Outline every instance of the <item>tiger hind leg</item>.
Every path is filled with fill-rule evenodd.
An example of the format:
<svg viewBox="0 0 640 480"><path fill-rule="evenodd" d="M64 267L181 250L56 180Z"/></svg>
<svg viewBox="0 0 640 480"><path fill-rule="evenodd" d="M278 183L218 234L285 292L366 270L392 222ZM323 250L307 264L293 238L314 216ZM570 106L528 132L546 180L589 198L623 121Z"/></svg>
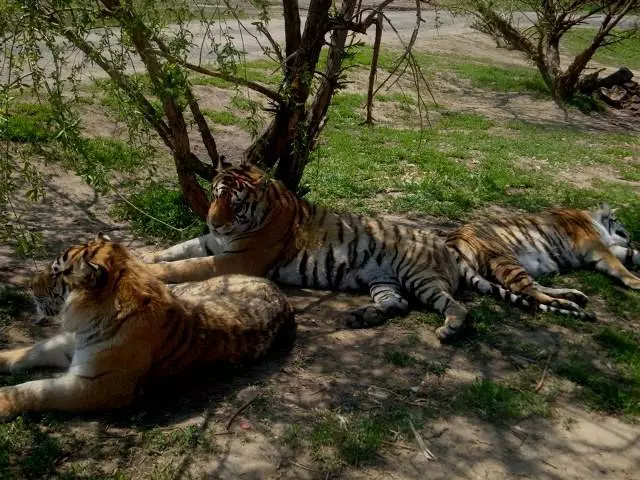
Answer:
<svg viewBox="0 0 640 480"><path fill-rule="evenodd" d="M539 305L545 305L552 307L558 311L562 310L573 311L581 311L580 305L573 301L563 298L558 298L539 289L530 274L518 263L516 259L509 257L498 257L491 260L490 267L493 275L497 281L507 289L516 294L521 294L530 297Z"/></svg>
<svg viewBox="0 0 640 480"><path fill-rule="evenodd" d="M545 294L555 298L562 298L570 301L576 304L581 307L583 307L589 302L589 297L581 291L574 289L556 288L546 287L534 282L534 287L539 291Z"/></svg>
<svg viewBox="0 0 640 480"><path fill-rule="evenodd" d="M398 283L392 280L377 280L369 284L371 296L374 302L372 305L368 305L350 311L346 323L349 328L364 328L376 326L381 324L386 320L393 317L405 315L409 309L409 304L406 298L402 295L402 291Z"/></svg>

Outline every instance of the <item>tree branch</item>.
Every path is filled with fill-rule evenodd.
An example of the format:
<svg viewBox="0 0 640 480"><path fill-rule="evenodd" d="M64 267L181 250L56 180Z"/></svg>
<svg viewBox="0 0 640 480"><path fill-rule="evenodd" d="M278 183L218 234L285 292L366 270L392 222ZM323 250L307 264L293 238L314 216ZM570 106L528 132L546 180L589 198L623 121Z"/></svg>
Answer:
<svg viewBox="0 0 640 480"><path fill-rule="evenodd" d="M283 12L285 28L285 49L286 57L291 60L287 60L287 67L291 67L291 62L293 61L294 53L299 50L301 39L301 29L298 0L283 0Z"/></svg>
<svg viewBox="0 0 640 480"><path fill-rule="evenodd" d="M193 64L169 54L162 53L163 57L172 62L182 66L190 70L209 76L216 78L219 78L228 82L243 86L262 94L263 95L278 103L284 103L284 98L278 93L258 83L224 73L215 71Z"/></svg>

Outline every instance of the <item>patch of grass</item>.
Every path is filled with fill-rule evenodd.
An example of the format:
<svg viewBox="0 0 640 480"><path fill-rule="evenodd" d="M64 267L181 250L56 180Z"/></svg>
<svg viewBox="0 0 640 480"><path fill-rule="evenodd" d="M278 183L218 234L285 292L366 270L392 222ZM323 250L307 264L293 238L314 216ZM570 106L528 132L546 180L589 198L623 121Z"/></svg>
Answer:
<svg viewBox="0 0 640 480"><path fill-rule="evenodd" d="M134 232L139 235L147 238L164 240L170 242L177 242L195 237L203 234L205 230L205 225L190 209L186 201L178 189L155 183L152 183L129 197L129 200L133 206L124 202L119 203L113 210L113 215L118 219L131 221ZM165 223L171 226L179 231L169 228Z"/></svg>
<svg viewBox="0 0 640 480"><path fill-rule="evenodd" d="M398 367L404 368L409 367L416 364L417 360L410 354L400 350L395 349L395 350L388 351L384 354L386 361Z"/></svg>
<svg viewBox="0 0 640 480"><path fill-rule="evenodd" d="M640 375L635 367L628 368L624 364L630 358L637 363L637 350L630 352L627 339L623 342L606 334L598 340L606 344L617 343L612 358L621 357L625 359L615 370L605 369L597 363L593 351L590 356L585 354L586 349L584 345L576 344L572 345L570 353L567 358L557 364L554 368L555 373L570 380L581 387L575 396L586 403L589 407L611 413L621 413L629 415L640 415Z"/></svg>
<svg viewBox="0 0 640 480"><path fill-rule="evenodd" d="M102 137L83 139L80 147L91 165L99 165L104 169L108 171L116 171L126 173L134 172L149 162L149 159L139 150L132 147L127 142Z"/></svg>
<svg viewBox="0 0 640 480"><path fill-rule="evenodd" d="M640 344L635 334L627 331L616 330L610 327L606 327L594 337L596 342L606 349L607 355L614 359L616 363L628 369L631 374L635 377L636 382L640 385ZM640 413L640 398L638 398L638 410Z"/></svg>
<svg viewBox="0 0 640 480"><path fill-rule="evenodd" d="M532 392L515 390L489 380L477 380L471 384L459 394L455 402L456 408L474 412L490 422L499 423L511 420L516 420L533 415L546 417L550 414L549 406L544 398Z"/></svg>
<svg viewBox="0 0 640 480"><path fill-rule="evenodd" d="M329 414L315 424L312 434L312 444L316 453L316 458L327 461L327 450L335 450L340 459L349 464L360 465L374 459L383 439L388 433L383 422L378 421L374 416L364 415L350 419L348 427L340 421L340 417L334 414Z"/></svg>
<svg viewBox="0 0 640 480"><path fill-rule="evenodd" d="M206 110L202 112L206 117L210 118L214 123L227 126L236 125L242 126L246 123L244 119L238 117L230 111L216 111Z"/></svg>
<svg viewBox="0 0 640 480"><path fill-rule="evenodd" d="M0 479L31 479L49 477L55 473L57 460L61 457L63 451L59 441L52 437L45 428L22 417L18 418L12 422L0 424Z"/></svg>
<svg viewBox="0 0 640 480"><path fill-rule="evenodd" d="M170 451L180 454L184 454L190 452L199 447L203 447L206 451L214 451L211 442L198 426L191 425L186 427L177 429L167 432L155 429L149 430L144 432L142 442L142 447L145 451L160 454Z"/></svg>
<svg viewBox="0 0 640 480"><path fill-rule="evenodd" d="M629 146L638 141L630 136L594 133L585 134L569 128L550 129L518 121L499 122L477 115L444 112L433 128L421 131L398 129L380 126L373 128L360 125L362 118L359 109L364 100L364 95L340 93L331 108L324 138L316 154L318 161L312 161L305 171L303 182L311 187L310 200L329 207L362 213L383 212L419 212L461 219L470 211L489 204L503 204L531 211L557 206L584 208L591 207L604 200L621 207L620 218L631 226L637 225L627 219L639 221L640 199L631 186L607 182L595 182L591 188L574 185L555 175L569 168L578 169L583 165L605 164L616 166L625 164L622 159L634 153Z"/></svg>
<svg viewBox="0 0 640 480"><path fill-rule="evenodd" d="M30 143L44 142L49 141L54 139L56 134L53 124L54 120L54 114L52 109L49 105L18 103L11 106L7 117L6 130L0 122L1 127L0 131L4 131L3 137L10 141Z"/></svg>
<svg viewBox="0 0 640 480"><path fill-rule="evenodd" d="M589 295L599 295L604 301L609 312L620 317L632 320L640 317L640 293L626 288L613 279L601 273L584 270L572 273L569 278L577 282L577 288Z"/></svg>
<svg viewBox="0 0 640 480"><path fill-rule="evenodd" d="M626 66L632 69L636 69L640 68L640 60L638 53L640 50L640 35L636 35L619 43L611 46L599 49L594 56L594 60L600 63L617 67ZM571 55L576 55L589 45L591 41L597 32L597 29L593 27L578 27L570 30L562 37L562 44L568 51Z"/></svg>
<svg viewBox="0 0 640 480"><path fill-rule="evenodd" d="M190 82L194 85L210 86L214 86L219 88L226 89L233 88L234 84L219 78L203 75L194 75L190 78Z"/></svg>
<svg viewBox="0 0 640 480"><path fill-rule="evenodd" d="M31 298L29 292L22 288L9 285L0 287L0 321L17 317L21 313L32 308Z"/></svg>
<svg viewBox="0 0 640 480"><path fill-rule="evenodd" d="M483 89L504 92L532 93L541 96L547 97L550 93L538 71L534 68L517 66L503 67L477 63L454 63L452 66L453 71L459 76L470 80L473 87Z"/></svg>

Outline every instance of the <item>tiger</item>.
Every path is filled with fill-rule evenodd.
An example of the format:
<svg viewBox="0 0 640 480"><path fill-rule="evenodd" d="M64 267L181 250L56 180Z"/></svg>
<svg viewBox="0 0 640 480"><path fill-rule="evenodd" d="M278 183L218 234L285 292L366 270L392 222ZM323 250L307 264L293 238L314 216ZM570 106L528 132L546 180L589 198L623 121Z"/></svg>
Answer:
<svg viewBox="0 0 640 480"><path fill-rule="evenodd" d="M553 288L540 285L534 279L544 275L553 274L583 268L591 268L615 278L628 288L640 291L640 278L629 271L624 264L640 268L640 252L630 247L630 235L608 204L600 204L598 208L591 210L565 209L549 210L542 213L488 218L461 226L447 235L446 243L456 254L461 270L473 278L471 282L487 277L495 281L509 291L532 299L541 311L556 311L570 314L586 319L595 319L595 314L583 310L589 300L587 295L577 289Z"/></svg>
<svg viewBox="0 0 640 480"><path fill-rule="evenodd" d="M57 316L60 312L69 292L65 282L59 281L58 277L51 274L51 265L47 265L43 271L28 281L28 287L31 292L36 311L36 315L32 324L39 325L49 324L53 318Z"/></svg>
<svg viewBox="0 0 640 480"><path fill-rule="evenodd" d="M40 284L64 282L68 295L58 314L64 332L28 347L0 351L0 373L13 373L37 367L52 367L68 369L63 376L32 381L0 389L0 418L10 418L28 411L58 410L71 412L118 408L128 405L150 384L155 385L189 370L215 364L235 364L249 362L262 356L281 339L291 339L295 330L295 314L283 293L269 280L239 275L223 276L196 284L180 285L173 290L149 273L145 265L123 246L100 235L95 240L68 248L42 274Z"/></svg>
<svg viewBox="0 0 640 480"><path fill-rule="evenodd" d="M465 328L467 309L453 296L458 287L460 278L455 257L442 238L431 232L388 223L376 218L332 211L299 198L280 181L269 177L255 165L243 163L238 166L220 163L212 183L212 199L207 216L209 233L147 256L145 260L153 274L168 284L204 280L217 275L239 273L269 278L278 283L296 287L343 291L352 291L368 288L374 303L348 311L343 320L347 327L360 328L375 326L392 317L405 315L409 309L409 298L444 314L445 323L436 329L436 336L442 341L450 340ZM480 291L516 300L516 296L487 281L474 282Z"/></svg>

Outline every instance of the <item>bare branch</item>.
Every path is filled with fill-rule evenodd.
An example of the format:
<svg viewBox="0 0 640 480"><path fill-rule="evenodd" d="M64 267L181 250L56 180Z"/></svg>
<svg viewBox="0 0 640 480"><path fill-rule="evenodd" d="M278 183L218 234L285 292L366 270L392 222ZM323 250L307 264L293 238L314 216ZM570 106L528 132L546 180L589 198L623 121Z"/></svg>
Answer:
<svg viewBox="0 0 640 480"><path fill-rule="evenodd" d="M280 46L275 40L266 27L261 21L252 23L260 33L261 33L267 38L271 45L277 57L277 59L280 64L284 64L284 60L282 54Z"/></svg>
<svg viewBox="0 0 640 480"><path fill-rule="evenodd" d="M379 13L376 18L376 27L370 72L367 97L367 110L365 123L369 125L373 125L372 109L373 105L373 93L377 69L382 34L383 22L383 16Z"/></svg>

